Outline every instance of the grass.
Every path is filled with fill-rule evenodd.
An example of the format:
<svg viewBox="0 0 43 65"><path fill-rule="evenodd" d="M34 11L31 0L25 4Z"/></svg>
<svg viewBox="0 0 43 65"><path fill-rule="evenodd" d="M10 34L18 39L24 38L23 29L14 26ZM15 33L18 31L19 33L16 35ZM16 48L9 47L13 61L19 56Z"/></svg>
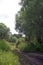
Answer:
<svg viewBox="0 0 43 65"><path fill-rule="evenodd" d="M18 51L17 50L18 48L16 49L16 46L11 44L10 43L4 40L0 40L0 65L29 65L29 64L27 64L27 61L26 61L27 59L23 56L22 55L18 54ZM20 46L23 46L23 44L21 44ZM23 59L23 60L22 59ZM26 60L25 59L26 59ZM22 60L22 61L21 61ZM23 63L23 64L22 63Z"/></svg>
<svg viewBox="0 0 43 65"><path fill-rule="evenodd" d="M17 54L11 52L9 49L12 49L9 47L11 47L9 43L8 42L4 40L0 40L0 65L20 65L19 58Z"/></svg>
<svg viewBox="0 0 43 65"><path fill-rule="evenodd" d="M11 52L8 51L8 52L3 51L5 52L0 51L0 65L20 65L19 61L19 57Z"/></svg>

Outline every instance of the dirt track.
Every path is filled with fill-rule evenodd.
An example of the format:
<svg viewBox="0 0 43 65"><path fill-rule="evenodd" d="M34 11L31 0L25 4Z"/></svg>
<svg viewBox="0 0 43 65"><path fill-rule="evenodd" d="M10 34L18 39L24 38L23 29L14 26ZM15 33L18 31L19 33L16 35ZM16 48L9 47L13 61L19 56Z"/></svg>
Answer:
<svg viewBox="0 0 43 65"><path fill-rule="evenodd" d="M20 58L21 65L25 65L27 63L27 65L43 65L43 54L38 54L38 53L25 53L19 50L17 52ZM22 59L23 57L25 57L25 59ZM22 60L21 59L22 59Z"/></svg>

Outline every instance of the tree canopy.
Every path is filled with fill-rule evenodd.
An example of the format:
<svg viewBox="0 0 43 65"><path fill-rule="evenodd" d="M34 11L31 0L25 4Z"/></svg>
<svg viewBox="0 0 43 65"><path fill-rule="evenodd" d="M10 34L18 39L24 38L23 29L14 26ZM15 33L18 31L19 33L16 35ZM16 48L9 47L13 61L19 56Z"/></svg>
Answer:
<svg viewBox="0 0 43 65"><path fill-rule="evenodd" d="M35 36L42 41L43 39L43 0L21 0L20 6L21 5L22 6L20 11L17 13L16 18L16 30L25 34L27 38L31 38Z"/></svg>
<svg viewBox="0 0 43 65"><path fill-rule="evenodd" d="M8 27L7 28L5 24L1 23L0 24L0 39L1 39L5 38L7 34L9 34L10 29Z"/></svg>

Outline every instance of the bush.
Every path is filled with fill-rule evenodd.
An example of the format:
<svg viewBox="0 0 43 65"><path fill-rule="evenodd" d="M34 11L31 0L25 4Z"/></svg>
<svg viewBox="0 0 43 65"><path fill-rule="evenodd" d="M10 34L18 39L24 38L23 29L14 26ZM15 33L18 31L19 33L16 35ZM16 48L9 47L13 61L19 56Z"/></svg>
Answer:
<svg viewBox="0 0 43 65"><path fill-rule="evenodd" d="M38 44L36 50L38 52L43 52L43 44Z"/></svg>
<svg viewBox="0 0 43 65"><path fill-rule="evenodd" d="M43 45L38 43L37 44L31 43L29 44L28 45L24 47L23 51L28 52L43 52Z"/></svg>
<svg viewBox="0 0 43 65"><path fill-rule="evenodd" d="M19 43L18 48L22 51L24 51L24 48L28 45L24 42L20 42L22 43Z"/></svg>
<svg viewBox="0 0 43 65"><path fill-rule="evenodd" d="M26 43L24 38L19 38L18 43L17 41L16 47L18 47L21 51L28 52L43 52L43 43L40 44L40 42L39 44L36 38L35 38L28 43L27 41Z"/></svg>
<svg viewBox="0 0 43 65"><path fill-rule="evenodd" d="M11 50L10 49L10 47L5 40L0 40L0 50L5 51Z"/></svg>

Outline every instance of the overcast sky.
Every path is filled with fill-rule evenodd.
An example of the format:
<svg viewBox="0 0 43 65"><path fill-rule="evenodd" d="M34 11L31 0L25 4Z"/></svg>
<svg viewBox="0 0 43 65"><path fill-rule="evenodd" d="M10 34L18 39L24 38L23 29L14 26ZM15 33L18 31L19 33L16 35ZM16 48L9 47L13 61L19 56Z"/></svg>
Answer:
<svg viewBox="0 0 43 65"><path fill-rule="evenodd" d="M0 0L0 23L3 23L7 25L7 27L9 27L12 33L16 33L15 29L14 31L15 25L15 17L16 13L20 10L20 5L18 3L21 1L19 0Z"/></svg>

